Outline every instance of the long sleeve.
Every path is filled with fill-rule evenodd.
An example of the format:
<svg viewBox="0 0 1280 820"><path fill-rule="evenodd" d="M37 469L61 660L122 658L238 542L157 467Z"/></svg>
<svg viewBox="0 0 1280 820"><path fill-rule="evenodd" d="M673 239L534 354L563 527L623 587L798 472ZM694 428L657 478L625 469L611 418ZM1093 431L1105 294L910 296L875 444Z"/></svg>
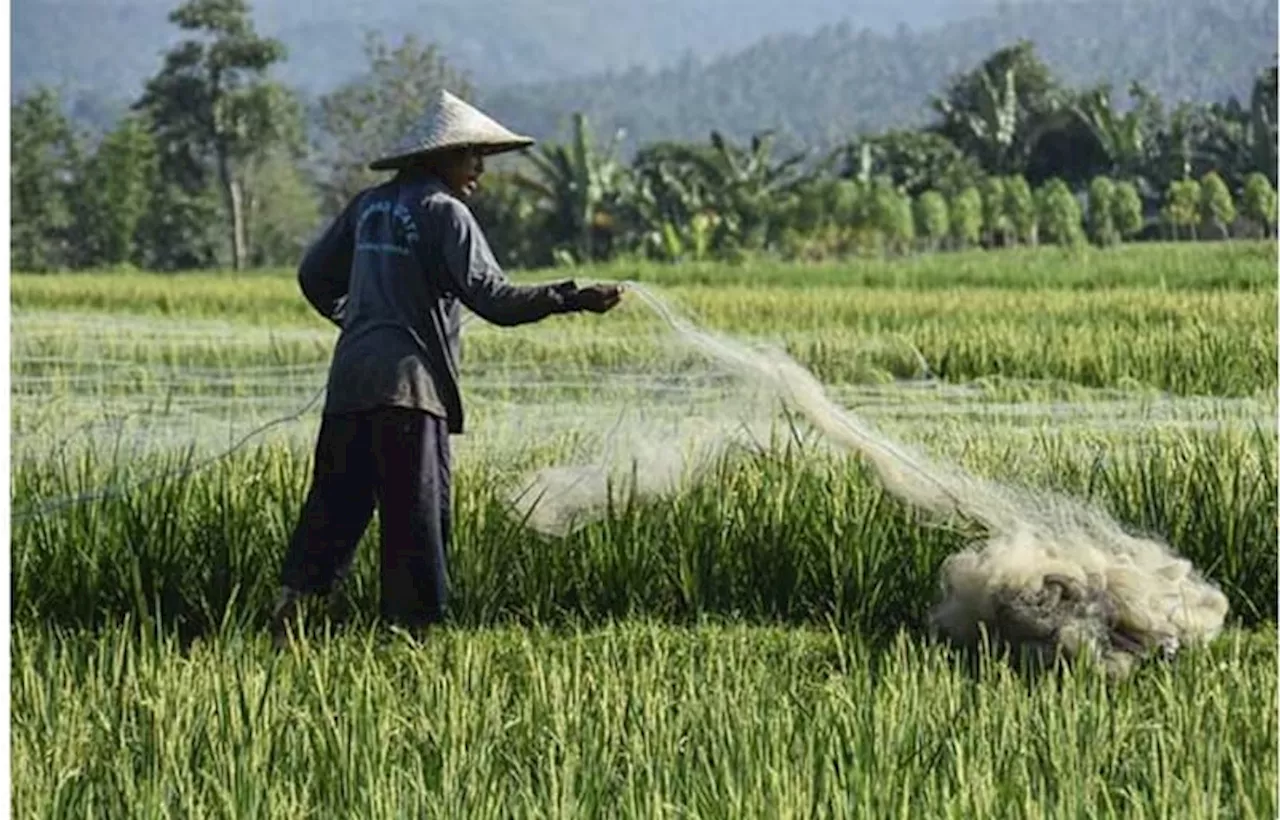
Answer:
<svg viewBox="0 0 1280 820"><path fill-rule="evenodd" d="M553 314L574 310L573 296L577 288L572 280L539 285L521 286L510 283L495 257L479 225L470 211L461 202L440 203L437 217L440 228L440 249L451 288L468 308L485 320L498 325L511 326L535 322Z"/></svg>
<svg viewBox="0 0 1280 820"><path fill-rule="evenodd" d="M354 221L357 199L351 202L326 230L309 248L299 266L298 281L304 296L317 312L335 324L341 327L354 251L355 229Z"/></svg>

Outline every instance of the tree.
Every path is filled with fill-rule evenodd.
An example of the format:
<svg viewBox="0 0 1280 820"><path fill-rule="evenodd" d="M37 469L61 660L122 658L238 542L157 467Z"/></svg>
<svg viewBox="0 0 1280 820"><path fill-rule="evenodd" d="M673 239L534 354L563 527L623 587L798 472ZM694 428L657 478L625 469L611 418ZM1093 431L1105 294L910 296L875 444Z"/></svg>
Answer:
<svg viewBox="0 0 1280 820"><path fill-rule="evenodd" d="M983 226L987 244L991 246L1004 244L1010 228L1010 223L1006 213L1006 196L1003 177L989 176L982 181L980 188L983 205Z"/></svg>
<svg viewBox="0 0 1280 820"><path fill-rule="evenodd" d="M976 69L954 80L943 97L933 99L933 108L942 118L933 130L949 139L966 154L977 158L984 169L991 174L1022 173L1041 135L1066 121L1070 113L1063 103L1061 91L1029 41L1019 41L1016 45L996 51Z"/></svg>
<svg viewBox="0 0 1280 820"><path fill-rule="evenodd" d="M902 253L908 248L915 235L914 224L909 200L896 189L888 179L876 179L871 188L870 209L871 224L884 238L887 248Z"/></svg>
<svg viewBox="0 0 1280 820"><path fill-rule="evenodd" d="M682 258L685 247L698 247L699 239L692 234L695 216L703 215L703 224L719 233L727 229L725 216L716 212L715 195L710 189L709 182L693 169L688 160L689 152L710 151L707 146L692 146L659 141L638 150L629 170L629 189L620 200L625 244L654 258L670 261ZM792 207L791 220L821 219L820 215L802 207Z"/></svg>
<svg viewBox="0 0 1280 820"><path fill-rule="evenodd" d="M11 105L11 265L14 270L36 272L58 268L68 263L68 233L71 223L70 198L78 164L78 150L71 125L61 111L57 95L50 89L40 88Z"/></svg>
<svg viewBox="0 0 1280 820"><path fill-rule="evenodd" d="M86 161L81 182L72 201L75 221L75 258L79 266L113 266L140 261L139 229L148 210L157 181L156 148L147 124L141 117L127 116L106 135L93 155Z"/></svg>
<svg viewBox="0 0 1280 820"><path fill-rule="evenodd" d="M692 165L705 179L721 213L731 213L738 227L734 241L749 247L762 247L771 239L770 230L780 201L805 185L812 177L800 170L806 156L804 152L793 153L781 159L773 158L776 135L770 131L754 134L747 146L736 145L717 130L710 135L711 152L689 154Z"/></svg>
<svg viewBox="0 0 1280 820"><path fill-rule="evenodd" d="M1265 174L1255 172L1247 177L1242 199L1242 212L1245 217L1257 225L1267 237L1276 234L1277 202L1276 192Z"/></svg>
<svg viewBox="0 0 1280 820"><path fill-rule="evenodd" d="M1103 84L1079 95L1071 105L1072 112L1089 130L1108 161L1107 172L1114 177L1133 178L1142 174L1147 163L1150 146L1149 126L1151 122L1149 104L1153 99L1142 86L1135 84L1130 88L1130 95L1138 104L1123 114L1117 113L1113 107L1111 86Z"/></svg>
<svg viewBox="0 0 1280 820"><path fill-rule="evenodd" d="M483 183L469 204L478 221L482 224L500 263L508 268L527 268L550 265L553 260L548 240L547 213L541 210L538 201L515 182L513 172L496 170L485 175Z"/></svg>
<svg viewBox="0 0 1280 820"><path fill-rule="evenodd" d="M894 231L891 238L896 242L901 253L908 253L914 244L916 237L916 233L911 198L904 193L895 190L895 208Z"/></svg>
<svg viewBox="0 0 1280 820"><path fill-rule="evenodd" d="M245 182L248 223L251 229L249 263L254 267L295 266L313 237L321 218L316 194L311 184L302 174L292 153L283 147L278 147L255 163Z"/></svg>
<svg viewBox="0 0 1280 820"><path fill-rule="evenodd" d="M982 172L975 161L961 152L952 142L942 135L925 131L895 130L849 143L837 153L844 160L840 175L867 183L879 176L888 177L895 187L912 197L931 189L953 193L978 182Z"/></svg>
<svg viewBox="0 0 1280 820"><path fill-rule="evenodd" d="M1079 204L1070 189L1062 179L1050 179L1038 192L1038 205L1040 226L1048 241L1064 246L1076 245L1082 241L1081 214Z"/></svg>
<svg viewBox="0 0 1280 820"><path fill-rule="evenodd" d="M296 123L296 105L281 86L265 81L267 70L286 56L284 45L275 39L259 37L253 29L246 0L188 0L168 16L182 30L203 35L203 39L186 39L166 54L163 69L149 81L137 108L150 114L158 146L178 168L185 192L189 195L205 187L211 170L217 181L229 219L228 230L232 267L242 270L248 254L244 188L244 165L287 137L291 119Z"/></svg>
<svg viewBox="0 0 1280 820"><path fill-rule="evenodd" d="M1024 177L1017 175L1005 178L1006 212L1017 241L1031 245L1037 244L1038 239L1038 215L1034 198L1029 185Z"/></svg>
<svg viewBox="0 0 1280 820"><path fill-rule="evenodd" d="M1084 188L1094 176L1109 173L1112 164L1094 132L1073 112L1065 107L1045 122L1028 156L1023 172L1032 185L1039 185L1053 178L1060 178L1073 189Z"/></svg>
<svg viewBox="0 0 1280 820"><path fill-rule="evenodd" d="M791 257L817 259L853 252L868 236L867 224L871 194L870 187L852 179L824 176L808 180L783 197L784 206L773 216L779 235L776 246Z"/></svg>
<svg viewBox="0 0 1280 820"><path fill-rule="evenodd" d="M1200 184L1194 179L1185 179L1172 182L1168 187L1162 212L1162 218L1170 228L1174 239L1178 239L1178 228L1187 228L1192 238L1195 238L1201 199Z"/></svg>
<svg viewBox="0 0 1280 820"><path fill-rule="evenodd" d="M709 145L663 143L642 151L634 164L639 192L654 191L655 184L687 201L678 207L686 212L691 205L714 225L711 245L719 254L736 253L744 248L760 248L777 241L785 230L788 203L814 179L814 175L800 168L806 154L797 152L781 159L774 159L775 136L770 132L756 133L746 146L736 145L719 132L712 131Z"/></svg>
<svg viewBox="0 0 1280 820"><path fill-rule="evenodd" d="M466 75L450 66L435 44L421 42L410 34L393 49L379 34L371 33L366 36L364 50L370 66L365 75L322 97L320 101L320 162L322 173L323 208L326 214L335 215L362 189L374 183L379 175L367 167L376 154L391 150L425 113L424 105L444 88L465 101L472 102L474 92Z"/></svg>
<svg viewBox="0 0 1280 820"><path fill-rule="evenodd" d="M1194 152L1194 166L1201 176L1211 170L1216 172L1231 190L1242 190L1246 176L1256 168L1257 147L1253 143L1254 135L1249 110L1236 99L1231 97L1227 102L1198 106L1195 113L1196 121Z"/></svg>
<svg viewBox="0 0 1280 820"><path fill-rule="evenodd" d="M980 238L982 226L982 199L977 187L968 187L962 191L952 200L950 210L950 224L952 236L959 248L965 248L977 243Z"/></svg>
<svg viewBox="0 0 1280 820"><path fill-rule="evenodd" d="M1110 204L1112 224L1118 236L1128 240L1142 229L1144 221L1142 200L1136 187L1131 181L1123 180L1115 184Z"/></svg>
<svg viewBox="0 0 1280 820"><path fill-rule="evenodd" d="M578 263L604 258L608 253L614 220L610 210L616 205L626 171L615 157L620 132L604 152L598 152L586 117L580 113L574 115L572 139L569 144L544 144L527 156L534 173L517 173L512 181L536 195L540 206L548 213L551 242L556 250L570 253Z"/></svg>
<svg viewBox="0 0 1280 820"><path fill-rule="evenodd" d="M1087 217L1088 234L1090 239L1101 247L1113 244L1119 239L1114 220L1114 206L1116 190L1113 181L1104 175L1093 178L1088 188Z"/></svg>
<svg viewBox="0 0 1280 820"><path fill-rule="evenodd" d="M1229 190L1218 172L1211 171L1202 177L1200 182L1201 188L1200 214L1202 222L1216 225L1224 239L1229 237L1229 227L1236 217L1236 209Z"/></svg>
<svg viewBox="0 0 1280 820"><path fill-rule="evenodd" d="M787 202L786 210L777 216L789 229L809 234L831 227L849 225L855 220L858 203L863 189L858 182L848 179L826 176L810 180L793 191Z"/></svg>
<svg viewBox="0 0 1280 820"><path fill-rule="evenodd" d="M1206 109L1188 102L1183 102L1176 107L1156 136L1150 177L1155 190L1168 190L1168 186L1175 181L1192 178L1204 173L1211 167L1213 158L1203 150L1210 118L1206 114Z"/></svg>
<svg viewBox="0 0 1280 820"><path fill-rule="evenodd" d="M947 202L939 192L930 189L921 194L916 203L916 214L918 233L927 240L931 249L936 250L941 242L947 238L950 229L948 215Z"/></svg>
<svg viewBox="0 0 1280 820"><path fill-rule="evenodd" d="M1273 64L1258 75L1253 86L1250 102L1250 119L1251 141L1254 151L1254 168L1266 174L1273 190L1277 183L1277 66Z"/></svg>

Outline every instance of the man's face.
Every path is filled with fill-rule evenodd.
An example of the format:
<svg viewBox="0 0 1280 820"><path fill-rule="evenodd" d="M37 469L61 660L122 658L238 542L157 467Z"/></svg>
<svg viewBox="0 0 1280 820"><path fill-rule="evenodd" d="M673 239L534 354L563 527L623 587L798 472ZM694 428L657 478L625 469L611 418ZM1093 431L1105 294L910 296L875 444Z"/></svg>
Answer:
<svg viewBox="0 0 1280 820"><path fill-rule="evenodd" d="M483 156L478 152L471 149L467 149L453 153L445 158L441 167L441 174L446 184L460 198L468 198L474 194L484 170Z"/></svg>

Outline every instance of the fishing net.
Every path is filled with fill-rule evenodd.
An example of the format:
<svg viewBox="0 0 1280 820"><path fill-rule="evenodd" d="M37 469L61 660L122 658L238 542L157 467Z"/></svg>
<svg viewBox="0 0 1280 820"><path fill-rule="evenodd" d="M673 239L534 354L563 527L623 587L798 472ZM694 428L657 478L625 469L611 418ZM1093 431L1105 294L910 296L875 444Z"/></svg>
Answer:
<svg viewBox="0 0 1280 820"><path fill-rule="evenodd" d="M780 350L779 339L743 340L709 332L686 319L658 293L635 283L624 318L577 317L508 330L469 320L464 330L463 379L469 433L457 440L458 459L492 460L516 471L508 499L512 514L547 536L565 536L599 518L617 496L658 498L687 486L733 451L770 449L780 435L809 435L830 452L867 460L889 493L943 521L957 517L980 524L987 536L948 559L941 569L942 602L932 612L933 625L958 643L973 643L983 631L1047 652L1096 655L1121 674L1140 658L1213 637L1222 627L1228 606L1224 595L1163 543L1131 535L1105 513L1072 499L979 478L914 446L950 424L989 429L988 419L999 417L1007 435L1038 434L1049 421L1059 428L1119 430L1153 424L1203 426L1266 415L1257 404L1161 400L1099 391L1090 402L992 402L980 389L936 381L923 357L903 338L869 337L843 361L845 379L829 388ZM277 444L309 452L318 426L327 366L337 332L330 328L269 329L215 321L36 312L15 312L10 346L14 463L47 461L85 450L143 464L153 455L187 452L192 470L213 463L248 445ZM82 497L28 499L17 517L79 502ZM128 489L107 485L82 498Z"/></svg>
<svg viewBox="0 0 1280 820"><path fill-rule="evenodd" d="M1157 654L1172 655L1181 645L1211 640L1221 630L1229 606L1225 595L1186 560L1158 540L1134 536L1100 509L1054 493L1006 486L937 461L881 432L871 422L839 405L811 373L777 348L749 345L695 326L649 289L633 284L631 289L652 308L683 343L737 376L747 388L735 419L703 420L695 447L678 435L667 439L644 436L632 453L640 475L649 464L665 468L674 453L694 453L682 463L683 473L659 468L649 478L656 486L710 461L709 455L739 443L734 431L751 428L748 420L764 421L759 412L771 400L780 402L822 435L824 442L869 461L886 489L898 498L943 520L958 517L981 524L987 537L946 560L941 569L942 602L930 613L933 626L961 645L973 645L985 635L1041 655L1094 656L1113 674L1126 675L1135 663ZM537 471L512 503L526 506L526 516L553 532L600 508L599 499L608 492L610 468L625 460L605 449L600 463L568 469L558 466ZM651 491L656 487L634 486L632 490Z"/></svg>

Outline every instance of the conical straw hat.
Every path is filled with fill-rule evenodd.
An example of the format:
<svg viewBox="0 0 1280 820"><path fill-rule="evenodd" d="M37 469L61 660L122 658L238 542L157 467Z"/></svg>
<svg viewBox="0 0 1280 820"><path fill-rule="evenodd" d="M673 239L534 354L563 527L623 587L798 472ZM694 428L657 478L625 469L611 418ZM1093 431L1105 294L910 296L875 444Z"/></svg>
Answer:
<svg viewBox="0 0 1280 820"><path fill-rule="evenodd" d="M399 143L391 153L372 162L369 167L374 170L398 169L435 151L464 147L476 148L487 155L525 148L535 143L533 139L513 133L477 109L442 88L435 102L426 114Z"/></svg>

